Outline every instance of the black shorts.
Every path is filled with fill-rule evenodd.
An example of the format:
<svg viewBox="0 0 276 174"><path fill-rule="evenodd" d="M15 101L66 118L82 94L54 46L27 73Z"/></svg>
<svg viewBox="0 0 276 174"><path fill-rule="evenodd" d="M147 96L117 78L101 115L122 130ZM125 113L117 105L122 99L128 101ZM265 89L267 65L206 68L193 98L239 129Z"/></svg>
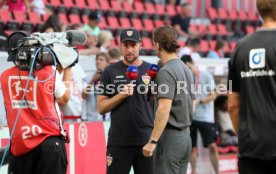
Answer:
<svg viewBox="0 0 276 174"><path fill-rule="evenodd" d="M147 158L149 157L144 157L142 151L143 146L108 146L107 149L107 160L106 158L107 164L107 174L129 174L130 170L131 170L131 166L133 166L134 172L136 174L153 174L153 157Z"/></svg>
<svg viewBox="0 0 276 174"><path fill-rule="evenodd" d="M246 158L240 157L239 160L238 164L239 172L241 174L275 174L276 172L276 159L272 160L262 160L251 158Z"/></svg>
<svg viewBox="0 0 276 174"><path fill-rule="evenodd" d="M202 137L203 141L204 148L205 147L207 147L211 144L215 142L216 138L216 130L214 124L212 123L197 121L193 121L190 128L191 134L192 143L192 147L197 147L197 131L198 129Z"/></svg>
<svg viewBox="0 0 276 174"><path fill-rule="evenodd" d="M55 137L53 136L46 139L38 146L26 154L19 156L13 156L11 153L9 160L9 166L8 168L9 172L7 173L18 174L66 174L67 164L67 157L65 145L62 137Z"/></svg>

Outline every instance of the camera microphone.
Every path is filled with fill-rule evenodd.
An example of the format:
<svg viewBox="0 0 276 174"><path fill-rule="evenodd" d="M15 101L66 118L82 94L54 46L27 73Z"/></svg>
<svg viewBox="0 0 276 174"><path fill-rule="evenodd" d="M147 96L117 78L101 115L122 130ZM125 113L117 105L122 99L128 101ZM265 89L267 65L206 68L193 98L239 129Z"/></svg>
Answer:
<svg viewBox="0 0 276 174"><path fill-rule="evenodd" d="M80 31L74 30L69 30L65 33L67 34L66 37L69 42L69 45L72 46L82 45L85 44L85 43L87 39L87 37L85 33Z"/></svg>

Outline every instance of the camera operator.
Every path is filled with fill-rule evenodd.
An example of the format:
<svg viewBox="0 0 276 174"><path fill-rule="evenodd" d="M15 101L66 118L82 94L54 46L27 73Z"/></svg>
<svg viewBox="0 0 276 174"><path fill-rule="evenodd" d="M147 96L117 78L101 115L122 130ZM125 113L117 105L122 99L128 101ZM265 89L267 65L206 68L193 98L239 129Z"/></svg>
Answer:
<svg viewBox="0 0 276 174"><path fill-rule="evenodd" d="M18 65L4 71L1 76L1 80L2 90L6 112L6 115L11 136L9 163L8 173L19 174L35 174L40 173L65 174L67 167L67 158L65 146L65 141L69 141L65 131L62 125L62 116L58 105L64 105L68 102L70 95L70 85L71 67L64 68L59 64L55 67L51 65L46 65L39 69L33 70L32 74L33 78L29 79L30 70L21 69ZM23 36L19 34L11 36L8 41L9 48L9 56L8 60L16 60L18 50L17 45L17 41ZM63 80L59 74L63 72L64 73ZM39 82L48 79L49 77L49 80L45 82ZM12 133L13 128L14 128L14 132Z"/></svg>
<svg viewBox="0 0 276 174"><path fill-rule="evenodd" d="M99 115L97 108L97 97L94 91L95 90L95 86L100 83L100 81L102 74L103 70L109 65L110 58L108 54L104 53L100 53L96 55L96 71L92 77L92 79L90 75L85 78L85 80L84 80L87 85L83 90L82 94L82 98L86 101L85 102L86 109L83 114L84 120L93 121L105 121L106 119L110 119L105 116L106 115L103 116Z"/></svg>

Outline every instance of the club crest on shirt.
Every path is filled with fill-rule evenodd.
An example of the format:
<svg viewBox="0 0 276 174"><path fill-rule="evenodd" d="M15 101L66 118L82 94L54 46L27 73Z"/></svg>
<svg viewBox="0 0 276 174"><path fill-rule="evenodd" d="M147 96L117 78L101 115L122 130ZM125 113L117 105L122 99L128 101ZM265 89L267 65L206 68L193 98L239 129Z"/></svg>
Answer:
<svg viewBox="0 0 276 174"><path fill-rule="evenodd" d="M106 158L107 162L107 165L108 167L111 166L113 159L113 157L109 155L107 155L107 160Z"/></svg>
<svg viewBox="0 0 276 174"><path fill-rule="evenodd" d="M146 75L142 75L142 79L145 84L148 85L150 82L150 78L151 80L150 76Z"/></svg>

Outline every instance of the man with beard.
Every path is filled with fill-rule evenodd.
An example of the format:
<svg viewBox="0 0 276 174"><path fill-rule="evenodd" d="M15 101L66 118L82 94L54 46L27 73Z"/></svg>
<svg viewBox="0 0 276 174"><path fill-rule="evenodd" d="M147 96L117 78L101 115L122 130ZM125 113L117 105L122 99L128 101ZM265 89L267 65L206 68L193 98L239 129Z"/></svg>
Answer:
<svg viewBox="0 0 276 174"><path fill-rule="evenodd" d="M99 94L98 99L98 110L101 115L111 111L111 126L109 131L107 147L107 174L129 174L132 165L136 174L153 174L153 161L152 157L144 157L142 153L142 147L148 143L153 126L153 110L150 104L147 100L146 87L150 82L150 78L147 74L147 71L150 64L139 59L139 51L141 48L141 40L139 32L134 29L126 29L121 32L120 39L121 44L120 45L124 59L105 68L102 75L101 82L102 91L98 90ZM138 67L139 73L138 77L134 83L129 80L126 76L127 69L130 65Z"/></svg>

